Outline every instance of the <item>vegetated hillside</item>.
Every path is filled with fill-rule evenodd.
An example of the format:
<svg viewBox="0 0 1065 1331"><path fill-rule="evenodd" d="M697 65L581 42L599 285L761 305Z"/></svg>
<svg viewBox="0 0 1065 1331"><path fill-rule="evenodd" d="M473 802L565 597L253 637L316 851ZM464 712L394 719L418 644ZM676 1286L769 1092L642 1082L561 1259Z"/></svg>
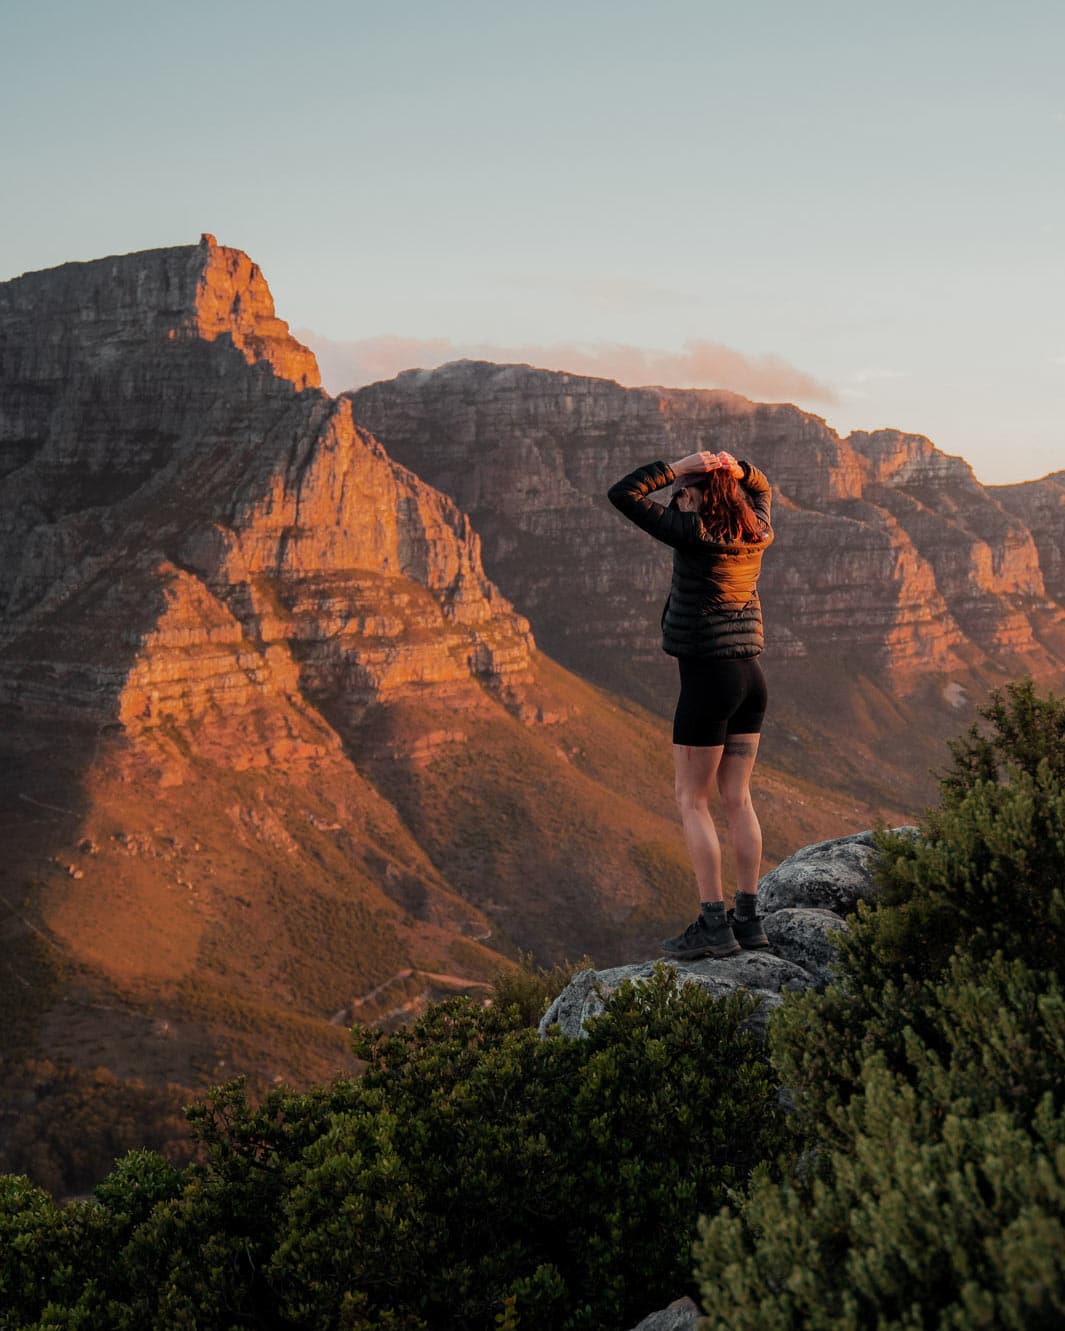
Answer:
<svg viewBox="0 0 1065 1331"><path fill-rule="evenodd" d="M610 484L641 463L723 448L758 463L774 484L776 543L764 561L761 589L768 632L764 663L772 691L772 717L763 746L771 759L837 788L912 808L932 795L928 767L942 763L943 743L991 686L1024 674L1052 683L1065 677L1065 582L1062 577L1062 477L1015 487L983 487L963 459L942 454L926 437L886 429L840 437L819 418L788 404L757 404L730 392L625 387L612 382L520 366L464 361L429 371L412 371L348 394L354 414L396 457L454 498L471 517L483 540L486 571L531 623L541 646L570 669L665 714L674 698L673 667L658 650L658 623L669 580L669 551L621 519L604 497Z"/></svg>
<svg viewBox="0 0 1065 1331"><path fill-rule="evenodd" d="M0 1006L5 1033L1 1137L70 1181L70 1146L125 1096L128 1140L166 1141L181 1092L234 1071L300 1080L351 1064L342 1027L350 1018L400 1020L432 996L483 989L494 968L525 947L545 961L590 951L600 963L653 950L691 911L694 897L672 804L668 732L659 719L570 675L537 651L528 625L483 573L479 537L456 504L400 465L318 385L314 360L276 317L265 279L248 257L205 236L200 244L74 264L0 284L0 680L4 905ZM770 859L819 836L869 824L870 808L768 769L761 778ZM133 1128L140 1113L152 1116L154 1137Z"/></svg>
<svg viewBox="0 0 1065 1331"><path fill-rule="evenodd" d="M251 1105L241 1084L222 1085L190 1113L204 1156L183 1171L143 1149L118 1160L90 1197L63 1206L22 1178L0 1175L0 1326L247 1326L276 1331L310 1327L418 1331L566 1331L635 1327L685 1293L701 1296L700 1331L968 1328L1055 1331L1065 1323L1065 1096L1061 1077L1065 1032L1065 703L1022 681L994 696L979 725L954 740L938 803L914 828L880 836L826 885L799 856L776 884L774 915L811 916L825 889L848 916L832 929L832 973L786 986L762 1027L753 994L720 993L714 961L607 978L601 1012L588 1012L560 975L510 974L489 1007L456 998L392 1034L361 1026L351 1034L366 1071L296 1095L280 1090ZM805 958L817 971L827 958L811 931ZM764 956L734 962L757 983Z"/></svg>

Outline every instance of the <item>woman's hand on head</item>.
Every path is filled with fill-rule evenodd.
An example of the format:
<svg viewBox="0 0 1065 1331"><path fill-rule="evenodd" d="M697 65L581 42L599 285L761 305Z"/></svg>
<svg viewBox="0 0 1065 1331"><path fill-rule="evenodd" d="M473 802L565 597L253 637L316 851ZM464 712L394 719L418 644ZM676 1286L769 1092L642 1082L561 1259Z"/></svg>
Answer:
<svg viewBox="0 0 1065 1331"><path fill-rule="evenodd" d="M721 451L716 456L718 460L718 465L724 469L728 469L734 478L738 479L742 479L744 475L744 469L733 455L725 451Z"/></svg>
<svg viewBox="0 0 1065 1331"><path fill-rule="evenodd" d="M721 455L705 451L688 455L670 464L675 476L692 475L704 475L718 469L722 466L720 459Z"/></svg>

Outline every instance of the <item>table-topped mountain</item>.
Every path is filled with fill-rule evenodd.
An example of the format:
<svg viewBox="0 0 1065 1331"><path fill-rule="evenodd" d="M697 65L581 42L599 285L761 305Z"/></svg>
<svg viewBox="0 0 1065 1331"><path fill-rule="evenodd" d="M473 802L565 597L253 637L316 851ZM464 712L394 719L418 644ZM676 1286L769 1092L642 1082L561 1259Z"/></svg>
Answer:
<svg viewBox="0 0 1065 1331"><path fill-rule="evenodd" d="M313 356L276 316L263 275L245 255L204 236L201 243L71 264L0 284L0 815L3 828L0 1012L6 1034L0 1141L17 1139L42 1180L75 1187L61 1143L98 1135L85 1119L96 1096L137 1100L170 1082L193 1088L235 1070L289 1077L323 1076L347 1058L344 1023L354 1017L399 1019L414 1003L459 988L481 993L494 968L522 946L545 960L592 950L600 965L644 950L690 908L691 887L673 814L665 728L651 716L582 682L537 651L528 623L483 572L479 536L455 502L394 460L352 414L350 401L322 392ZM769 858L780 859L794 844L867 824L870 810L765 771Z"/></svg>
<svg viewBox="0 0 1065 1331"><path fill-rule="evenodd" d="M373 431L390 453L456 499L481 533L487 572L531 622L541 645L567 666L664 711L673 704L672 668L658 649L657 624L668 583L669 552L620 520L604 497L610 484L640 463L721 448L758 463L774 485L775 546L764 561L761 585L775 716L765 740L783 760L790 744L796 767L859 788L866 779L920 791L942 735L956 731L967 704L995 683L1024 673L1059 682L1065 673L1065 587L1061 517L1065 493L1060 477L1015 487L982 487L965 460L944 454L923 436L887 429L840 437L823 420L788 404L757 404L730 392L622 387L613 382L520 366L461 361L430 371L412 371L348 394L355 418Z"/></svg>
<svg viewBox="0 0 1065 1331"><path fill-rule="evenodd" d="M232 721L266 689L283 697L294 688L342 689L353 708L415 682L477 681L502 694L509 679L527 674L532 643L527 627L482 574L477 537L455 505L394 463L351 419L349 405L319 392L314 355L289 336L259 270L242 254L205 240L199 245L65 266L0 285L5 525L0 550L1 696L136 726L174 715L184 720L223 701ZM115 632L103 653L100 634L110 626Z"/></svg>

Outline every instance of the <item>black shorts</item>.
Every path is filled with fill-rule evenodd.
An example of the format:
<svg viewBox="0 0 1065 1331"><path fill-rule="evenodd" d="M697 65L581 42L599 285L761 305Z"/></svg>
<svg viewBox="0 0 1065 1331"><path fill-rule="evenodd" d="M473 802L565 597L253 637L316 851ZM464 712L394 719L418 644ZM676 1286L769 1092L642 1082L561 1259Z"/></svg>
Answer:
<svg viewBox="0 0 1065 1331"><path fill-rule="evenodd" d="M728 734L759 734L767 705L767 686L757 658L736 659L694 658L678 657L681 687L673 724L673 744L703 747L723 745Z"/></svg>

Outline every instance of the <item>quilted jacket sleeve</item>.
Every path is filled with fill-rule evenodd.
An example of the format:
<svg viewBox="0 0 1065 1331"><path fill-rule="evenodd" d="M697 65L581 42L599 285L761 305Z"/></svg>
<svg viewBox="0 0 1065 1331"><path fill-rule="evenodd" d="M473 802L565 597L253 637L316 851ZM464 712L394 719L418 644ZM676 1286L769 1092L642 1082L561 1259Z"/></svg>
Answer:
<svg viewBox="0 0 1065 1331"><path fill-rule="evenodd" d="M743 548L708 541L700 518L695 514L668 508L649 499L649 494L672 483L676 476L667 462L656 461L633 471L612 486L608 492L608 498L624 515L655 538L672 547L699 546L729 550ZM771 510L771 489L766 476L749 462L741 461L744 473L741 484L766 536L766 545L772 541Z"/></svg>
<svg viewBox="0 0 1065 1331"><path fill-rule="evenodd" d="M656 461L633 471L613 485L608 492L609 501L625 516L645 531L667 545L678 547L698 539L699 520L696 515L669 508L649 499L648 495L672 483L675 478L672 468L664 461Z"/></svg>
<svg viewBox="0 0 1065 1331"><path fill-rule="evenodd" d="M744 470L745 474L741 482L751 506L764 530L771 539L772 535L771 514L771 488L765 474L748 462L744 461L740 463Z"/></svg>

